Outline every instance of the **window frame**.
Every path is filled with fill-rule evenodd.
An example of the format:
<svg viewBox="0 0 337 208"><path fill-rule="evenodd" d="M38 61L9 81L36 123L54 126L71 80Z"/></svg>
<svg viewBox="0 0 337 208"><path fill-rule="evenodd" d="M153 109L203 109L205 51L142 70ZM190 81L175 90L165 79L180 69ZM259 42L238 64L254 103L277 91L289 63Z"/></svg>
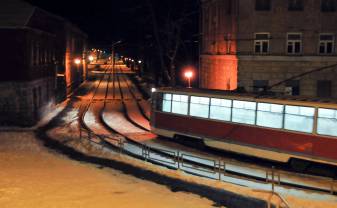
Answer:
<svg viewBox="0 0 337 208"><path fill-rule="evenodd" d="M296 132L300 133L313 134L315 133L315 129L316 117L316 108L311 106L303 106L297 105L285 104L284 107L283 130L287 131ZM286 127L286 115L292 115L296 116L309 117L313 119L312 128L311 132L296 130L291 129L287 128ZM313 116L302 115L300 114L295 114L287 113L287 108L288 106L291 107L309 108L311 108L315 111L314 112Z"/></svg>
<svg viewBox="0 0 337 208"><path fill-rule="evenodd" d="M302 0L288 0L288 11L293 12L304 11L304 1ZM302 4L299 6L295 4L297 3L293 4L291 4L295 2L294 1L298 1Z"/></svg>
<svg viewBox="0 0 337 208"><path fill-rule="evenodd" d="M209 119L210 115L210 107L211 97L208 97L196 95L190 95L188 101L188 115L192 117L207 119ZM207 106L207 115L206 117L195 115L191 115L191 105L193 104L198 105L203 105ZM200 103L194 103L194 102L192 103L192 97L199 98L207 98L208 100L208 104L204 104L199 102Z"/></svg>
<svg viewBox="0 0 337 208"><path fill-rule="evenodd" d="M318 47L318 54L321 55L333 55L335 52L335 34L333 33L321 33L319 34ZM325 36L323 35L330 35L332 36L332 40L321 40L321 36ZM327 53L327 45L328 43L332 43L332 51L331 53ZM326 44L324 46L325 48L323 53L322 54L320 50L321 44L322 43Z"/></svg>
<svg viewBox="0 0 337 208"><path fill-rule="evenodd" d="M209 119L211 120L223 122L232 122L233 105L233 99L225 98L214 97L210 97L209 114ZM212 107L212 106L214 107L218 107L230 109L230 112L229 119L227 120L211 117ZM229 101L230 103L230 107L226 106L216 105L212 105L212 101L213 99Z"/></svg>
<svg viewBox="0 0 337 208"><path fill-rule="evenodd" d="M269 32L257 32L259 33L254 33L254 50L253 48L254 54L259 55L269 54L270 52L270 37L271 37ZM257 39L258 34L259 35L266 35L269 37L266 39ZM267 52L264 52L263 49L263 44L266 43L267 43ZM260 46L260 51L256 51L256 47L259 42Z"/></svg>
<svg viewBox="0 0 337 208"><path fill-rule="evenodd" d="M327 13L336 12L337 8L337 1L335 0L321 0L320 3L320 11L324 13ZM324 6L323 2L326 1L335 1L332 3L334 3L333 7L334 6L331 10L331 8L327 9L329 7L324 7L323 4Z"/></svg>
<svg viewBox="0 0 337 208"><path fill-rule="evenodd" d="M300 32L290 32L285 35L287 36L286 38L287 42L286 40L286 54L289 55L302 55L303 51L303 34ZM299 35L300 37L300 39L298 40L291 40L289 39L289 35ZM296 45L296 43L300 43L300 50L297 54L295 51ZM292 52L289 52L288 49L289 43L291 43L293 48Z"/></svg>
<svg viewBox="0 0 337 208"><path fill-rule="evenodd" d="M259 7L257 6L261 6L257 4L259 3L257 2L260 0L255 0L255 11L260 12L264 12L273 10L272 9L272 0L266 0L264 1L268 1L268 6Z"/></svg>
<svg viewBox="0 0 337 208"><path fill-rule="evenodd" d="M335 118L331 118L321 117L319 115L320 110L334 110L337 115L337 109L329 108L322 108L318 107L317 109L316 126L316 134L323 136L333 137L337 137L337 133L336 135L333 135L321 133L317 132L319 131L318 126L319 128L319 121L320 117L322 119L333 119L337 120L337 116L336 114Z"/></svg>

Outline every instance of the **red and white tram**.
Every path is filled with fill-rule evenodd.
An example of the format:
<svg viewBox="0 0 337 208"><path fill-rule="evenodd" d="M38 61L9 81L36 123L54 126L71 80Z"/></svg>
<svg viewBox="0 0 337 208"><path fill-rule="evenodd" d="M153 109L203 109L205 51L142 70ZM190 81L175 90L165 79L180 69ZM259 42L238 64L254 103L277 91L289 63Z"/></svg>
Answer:
<svg viewBox="0 0 337 208"><path fill-rule="evenodd" d="M302 100L294 98L258 97L250 95L235 94L221 91L186 89L163 88L155 91L152 98L151 129L156 134L170 138L180 135L203 140L206 145L211 147L241 154L283 162L288 162L291 158L328 164L337 165L337 103Z"/></svg>

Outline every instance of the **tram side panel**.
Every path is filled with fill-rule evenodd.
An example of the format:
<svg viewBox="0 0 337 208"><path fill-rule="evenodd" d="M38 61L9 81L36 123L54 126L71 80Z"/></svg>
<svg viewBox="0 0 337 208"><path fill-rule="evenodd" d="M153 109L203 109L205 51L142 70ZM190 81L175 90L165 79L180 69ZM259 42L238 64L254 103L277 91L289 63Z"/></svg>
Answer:
<svg viewBox="0 0 337 208"><path fill-rule="evenodd" d="M153 124L154 128L174 132L177 134L189 135L193 137L204 138L225 142L235 143L241 145L247 145L254 148L263 149L270 151L279 152L289 154L303 158L320 161L325 160L335 162L337 161L337 154L335 150L337 149L337 140L333 138L317 136L309 134L305 134L287 131L282 131L245 125L223 122L219 122L211 120L197 118L166 113L155 111L155 116L156 120Z"/></svg>

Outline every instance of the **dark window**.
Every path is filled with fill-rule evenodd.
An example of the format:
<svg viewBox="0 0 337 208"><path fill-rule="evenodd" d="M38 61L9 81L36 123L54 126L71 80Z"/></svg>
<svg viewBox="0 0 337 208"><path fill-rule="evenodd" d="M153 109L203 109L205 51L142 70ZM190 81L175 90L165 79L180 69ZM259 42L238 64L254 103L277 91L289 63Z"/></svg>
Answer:
<svg viewBox="0 0 337 208"><path fill-rule="evenodd" d="M329 80L319 80L321 81L317 81L317 96L319 97L326 98L331 97L331 81Z"/></svg>
<svg viewBox="0 0 337 208"><path fill-rule="evenodd" d="M324 12L332 12L336 11L336 0L321 0L321 11Z"/></svg>
<svg viewBox="0 0 337 208"><path fill-rule="evenodd" d="M285 94L297 96L298 95L300 95L300 81L298 80L290 80L285 83L286 88L285 90Z"/></svg>
<svg viewBox="0 0 337 208"><path fill-rule="evenodd" d="M255 5L255 10L258 11L270 11L271 9L271 1L269 0L256 0Z"/></svg>
<svg viewBox="0 0 337 208"><path fill-rule="evenodd" d="M269 84L269 81L267 80L253 80L253 91L256 92L261 92L266 90Z"/></svg>
<svg viewBox="0 0 337 208"><path fill-rule="evenodd" d="M255 53L260 54L264 54L269 52L269 33L257 33L259 34L255 34L255 39L254 43L255 49Z"/></svg>
<svg viewBox="0 0 337 208"><path fill-rule="evenodd" d="M302 38L301 34L291 33L292 34L288 34L287 39L287 53L290 54L300 54L302 51Z"/></svg>
<svg viewBox="0 0 337 208"><path fill-rule="evenodd" d="M232 12L232 0L227 0L226 5L226 14L231 14Z"/></svg>
<svg viewBox="0 0 337 208"><path fill-rule="evenodd" d="M303 4L303 0L288 0L288 10L291 11L302 11L304 7Z"/></svg>
<svg viewBox="0 0 337 208"><path fill-rule="evenodd" d="M319 46L319 53L322 54L327 54L325 55L333 54L334 50L334 35L332 34L322 34L320 35Z"/></svg>

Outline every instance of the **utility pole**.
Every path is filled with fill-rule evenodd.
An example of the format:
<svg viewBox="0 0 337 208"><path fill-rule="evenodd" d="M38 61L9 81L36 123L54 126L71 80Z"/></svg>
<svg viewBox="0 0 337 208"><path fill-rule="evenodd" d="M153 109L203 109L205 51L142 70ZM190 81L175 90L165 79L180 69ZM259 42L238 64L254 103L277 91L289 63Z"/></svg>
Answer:
<svg viewBox="0 0 337 208"><path fill-rule="evenodd" d="M114 69L115 63L115 45L119 44L123 41L120 40L114 43L112 43L112 47L111 60L112 69L113 79L113 99L115 99L115 80L114 82L115 76L116 74Z"/></svg>

